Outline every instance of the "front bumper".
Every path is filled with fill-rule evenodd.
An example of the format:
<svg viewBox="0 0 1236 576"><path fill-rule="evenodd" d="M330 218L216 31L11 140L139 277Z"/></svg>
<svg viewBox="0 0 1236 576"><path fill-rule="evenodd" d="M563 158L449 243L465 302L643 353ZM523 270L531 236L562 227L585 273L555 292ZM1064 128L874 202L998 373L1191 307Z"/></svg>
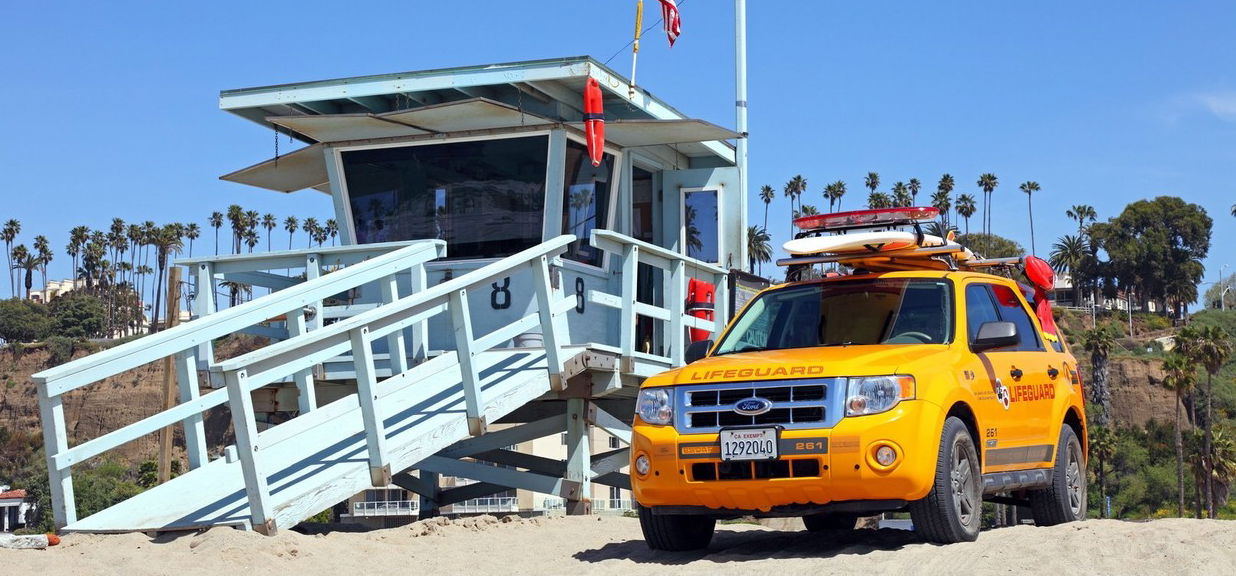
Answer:
<svg viewBox="0 0 1236 576"><path fill-rule="evenodd" d="M632 439L632 463L643 454L652 462L648 474L640 476L632 465L632 491L642 507L701 507L717 510L765 512L826 505L835 508L844 501L862 509L861 501L882 502L913 501L925 496L933 484L943 414L939 407L922 400L904 401L888 413L844 418L832 428L783 430L780 439L782 464L760 464L749 473L740 469L745 464L720 462L717 434L679 434L673 426L650 426L636 418ZM875 451L881 446L892 446L898 457L891 466L881 466L875 459Z"/></svg>

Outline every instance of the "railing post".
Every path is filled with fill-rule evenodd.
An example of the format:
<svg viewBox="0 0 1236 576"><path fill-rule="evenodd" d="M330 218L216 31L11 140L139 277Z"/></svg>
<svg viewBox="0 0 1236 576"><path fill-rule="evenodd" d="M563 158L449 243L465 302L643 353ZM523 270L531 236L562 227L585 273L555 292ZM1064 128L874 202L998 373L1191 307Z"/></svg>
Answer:
<svg viewBox="0 0 1236 576"><path fill-rule="evenodd" d="M45 442L45 448L54 520L57 530L77 521L73 488L70 469L58 470L54 459L56 455L68 450L67 433L63 407L60 396L48 397L46 384L37 386L40 411Z"/></svg>
<svg viewBox="0 0 1236 576"><path fill-rule="evenodd" d="M315 385L311 367L295 372L293 379L298 391L298 409L300 414L305 414L317 408ZM307 333L307 323L303 308L288 313L286 322L289 336L294 337Z"/></svg>
<svg viewBox="0 0 1236 576"><path fill-rule="evenodd" d="M570 342L568 326L559 315L554 313L552 304L562 298L562 288L554 289L552 275L556 272L550 268L549 257L542 255L539 260L539 265L534 266L534 286L548 369L551 389L557 391L563 390L565 386L562 376L563 362L561 346Z"/></svg>
<svg viewBox="0 0 1236 576"><path fill-rule="evenodd" d="M429 336L428 335L428 321L423 321L418 323L411 328L411 360L414 365L424 362L427 358ZM410 271L410 278L411 294L416 294L428 288L427 276L424 264L416 264Z"/></svg>
<svg viewBox="0 0 1236 576"><path fill-rule="evenodd" d="M194 312L199 319L205 317L216 312L216 308L213 263L206 262L198 264L195 271L196 277L196 284L194 302ZM214 362L213 351L213 343L209 341L198 345L197 359L202 362L202 366L195 367L195 369L206 369Z"/></svg>
<svg viewBox="0 0 1236 576"><path fill-rule="evenodd" d="M321 276L321 259L320 254L314 253L306 254L306 263L305 268L306 282L310 282ZM322 327L323 317L323 300L318 300L314 305L316 312L312 320L307 326L307 330L314 330Z"/></svg>
<svg viewBox="0 0 1236 576"><path fill-rule="evenodd" d="M250 509L251 523L254 530L268 536L275 535L277 528L272 512L271 497L267 479L257 459L259 450L254 409L246 371L241 370L226 372L225 378L238 454L245 482L247 498Z"/></svg>
<svg viewBox="0 0 1236 576"><path fill-rule="evenodd" d="M179 390L179 402L184 403L196 400L199 396L199 386L197 368L197 350L192 347L177 354L175 359L176 371L176 378ZM190 469L196 469L208 463L208 452L204 429L203 414L199 412L182 421L187 454Z"/></svg>
<svg viewBox="0 0 1236 576"><path fill-rule="evenodd" d="M449 294L449 306L454 332L457 356L461 373L469 433L474 436L484 434L488 425L481 411L481 401L480 376L475 361L476 352L473 345L474 340L466 288Z"/></svg>
<svg viewBox="0 0 1236 576"><path fill-rule="evenodd" d="M388 348L390 370L392 376L400 374L408 370L409 366L403 330L393 331L386 339ZM399 298L396 276L392 275L379 282L383 304L391 304Z"/></svg>
<svg viewBox="0 0 1236 576"><path fill-rule="evenodd" d="M670 332L669 336L670 346L670 357L673 367L682 366L685 362L684 358L685 335L684 322L686 287L685 260L675 259L672 264L667 296L667 307L670 312Z"/></svg>
<svg viewBox="0 0 1236 576"><path fill-rule="evenodd" d="M391 472L387 457L385 428L377 404L378 400L376 370L372 351L368 337L369 331L367 327L362 327L349 332L357 379L357 392L365 430L371 481L373 487L385 487L391 483Z"/></svg>
<svg viewBox="0 0 1236 576"><path fill-rule="evenodd" d="M622 307L619 324L621 356L620 372L629 373L634 371L634 353L638 349L637 336L637 317L635 310L638 282L639 258L639 247L634 244L627 244L624 248L620 281L621 285Z"/></svg>

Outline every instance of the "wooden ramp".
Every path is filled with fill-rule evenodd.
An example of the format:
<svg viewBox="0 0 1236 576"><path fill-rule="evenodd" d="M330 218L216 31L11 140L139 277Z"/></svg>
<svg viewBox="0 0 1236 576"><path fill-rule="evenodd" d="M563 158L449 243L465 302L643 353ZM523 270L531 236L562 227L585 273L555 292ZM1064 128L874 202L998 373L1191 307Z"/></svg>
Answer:
<svg viewBox="0 0 1236 576"><path fill-rule="evenodd" d="M365 431L360 405L354 394L259 434L263 471L270 488L274 526L287 528L372 486ZM222 458L64 528L70 532L120 532L182 530L224 525L249 527L251 516L244 477L239 461ZM378 384L388 454L392 470L404 470L469 435L461 371L454 354L447 354ZM475 360L480 371L484 415L490 423L551 390L546 354L540 349L500 349L479 353Z"/></svg>

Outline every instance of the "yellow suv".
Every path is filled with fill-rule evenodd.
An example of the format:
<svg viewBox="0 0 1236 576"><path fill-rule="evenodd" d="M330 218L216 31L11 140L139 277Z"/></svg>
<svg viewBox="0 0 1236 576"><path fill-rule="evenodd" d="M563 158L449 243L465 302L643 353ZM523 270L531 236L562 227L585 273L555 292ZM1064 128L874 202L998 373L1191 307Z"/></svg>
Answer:
<svg viewBox="0 0 1236 576"><path fill-rule="evenodd" d="M1082 387L1075 360L1051 325L1046 331L1018 282L972 269L906 269L785 284L764 290L740 312L715 344L699 342L687 351L689 365L646 379L639 393L632 444L632 486L645 539L652 549L679 550L705 547L711 540L717 518L801 516L809 530L853 528L858 517L908 509L915 531L926 541L949 543L977 539L984 499L1029 505L1039 526L1079 520L1086 516L1086 425Z"/></svg>

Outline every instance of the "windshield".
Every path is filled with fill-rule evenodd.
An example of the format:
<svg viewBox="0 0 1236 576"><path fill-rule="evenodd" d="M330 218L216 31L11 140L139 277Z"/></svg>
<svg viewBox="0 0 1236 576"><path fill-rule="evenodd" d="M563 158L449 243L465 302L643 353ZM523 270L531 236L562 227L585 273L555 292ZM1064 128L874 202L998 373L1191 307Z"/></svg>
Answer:
<svg viewBox="0 0 1236 576"><path fill-rule="evenodd" d="M718 346L716 354L763 350L845 345L886 344L938 344L950 342L953 334L952 292L950 282L940 279L877 278L863 280L837 281L796 286L764 293L748 306Z"/></svg>

